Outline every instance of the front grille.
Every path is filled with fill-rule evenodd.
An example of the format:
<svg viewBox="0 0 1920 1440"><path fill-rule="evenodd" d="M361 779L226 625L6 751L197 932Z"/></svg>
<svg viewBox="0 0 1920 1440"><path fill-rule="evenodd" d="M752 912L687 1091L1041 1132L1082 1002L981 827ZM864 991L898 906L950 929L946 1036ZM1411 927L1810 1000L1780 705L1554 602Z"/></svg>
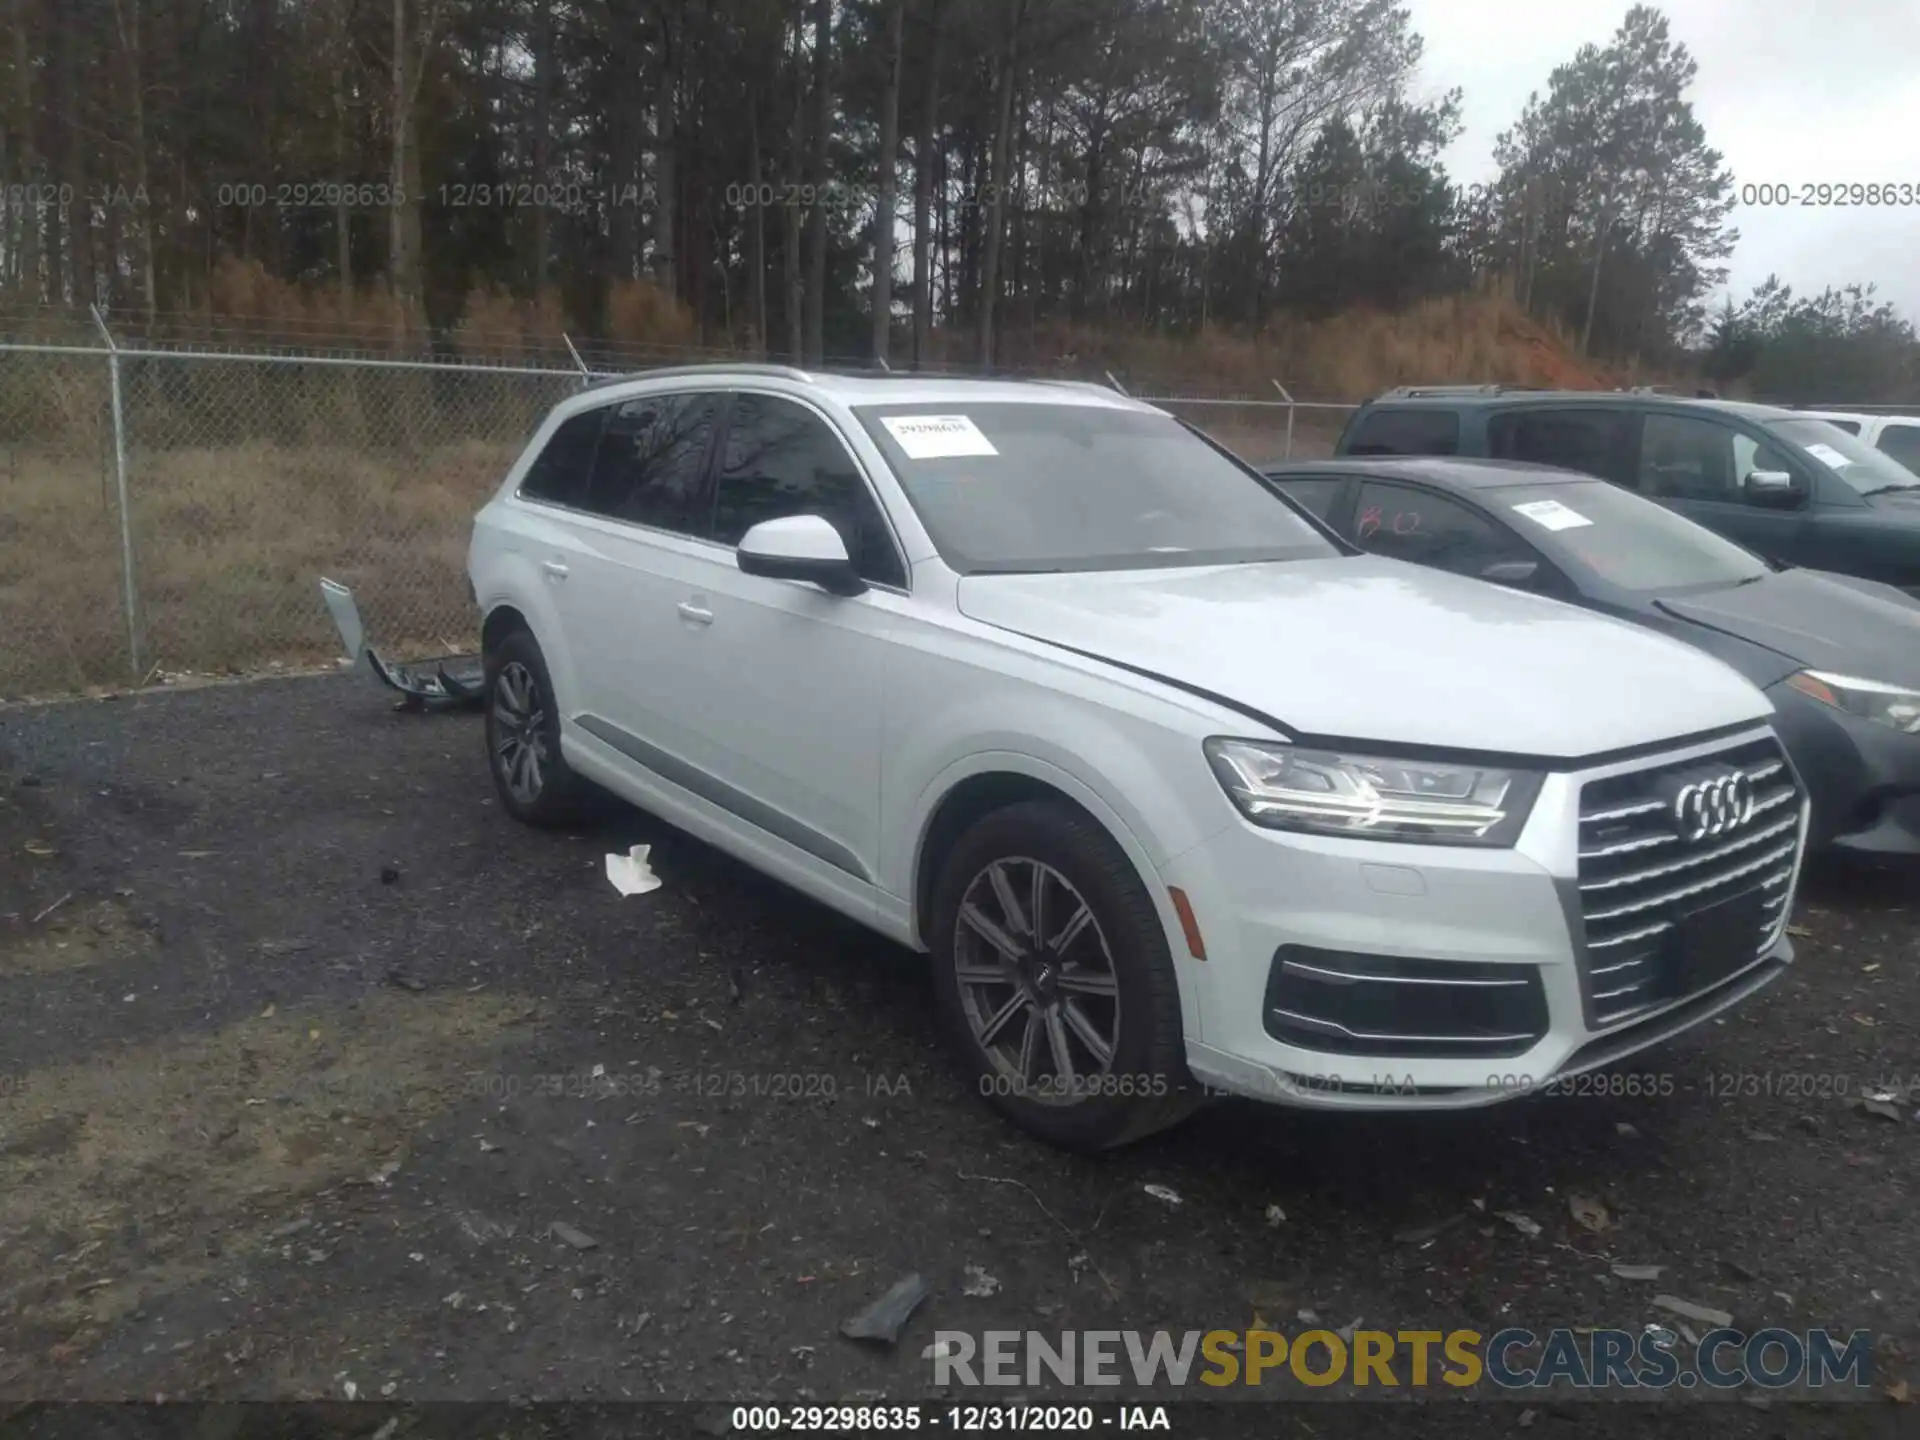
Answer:
<svg viewBox="0 0 1920 1440"><path fill-rule="evenodd" d="M1583 937L1582 992L1589 1028L1608 1026L1712 988L1751 965L1773 944L1785 922L1799 840L1804 797L1776 739L1769 736L1719 752L1588 782L1581 791L1578 886ZM1697 840L1683 838L1674 798L1686 784L1729 775L1743 771L1752 787L1752 807L1744 820Z"/></svg>
<svg viewBox="0 0 1920 1440"><path fill-rule="evenodd" d="M1358 954L1285 944L1274 954L1265 996L1264 1017L1268 1034L1286 1043L1331 1054L1406 1057L1497 1057L1521 1054L1538 1041L1548 1027L1545 994L1537 967L1523 964L1438 961Z"/></svg>

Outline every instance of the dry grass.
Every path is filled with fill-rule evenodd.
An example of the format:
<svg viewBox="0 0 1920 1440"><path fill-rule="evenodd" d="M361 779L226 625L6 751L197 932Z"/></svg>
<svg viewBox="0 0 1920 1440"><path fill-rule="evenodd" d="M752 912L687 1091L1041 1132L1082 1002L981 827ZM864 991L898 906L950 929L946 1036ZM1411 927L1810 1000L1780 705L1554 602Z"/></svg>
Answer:
<svg viewBox="0 0 1920 1440"><path fill-rule="evenodd" d="M474 620L463 569L470 520L545 412L574 382L486 372L267 363L261 360L172 357L123 362L142 670L218 673L328 660L338 648L315 587L322 573L354 586L377 638L404 656L471 644ZM1288 453L1287 417L1271 384L1278 377L1300 400L1356 400L1396 382L1463 380L1593 388L1647 377L1604 372L1579 362L1565 336L1532 322L1508 296L1494 293L1437 299L1398 315L1357 312L1314 323L1277 321L1255 339L1215 333L1188 340L1057 326L1007 330L1008 362L1050 374L1122 373L1137 394L1243 396L1271 407L1171 406L1256 462ZM90 356L0 355L0 695L50 695L133 680L122 594L121 543L105 366ZM242 318L236 327L348 325L380 333L394 319L385 296L304 291L237 263L216 274L208 302ZM455 343L462 352L498 358L548 353L565 320L552 304L486 290L472 295ZM623 342L663 344L692 338L692 319L653 285L633 280L609 297L610 331ZM1346 413L1307 409L1295 413L1291 454L1327 454ZM971 353L963 335L935 336L957 356Z"/></svg>
<svg viewBox="0 0 1920 1440"><path fill-rule="evenodd" d="M1511 296L1496 290L1437 298L1396 313L1360 309L1317 322L1277 317L1256 337L1216 327L1195 339L1050 323L1029 331L1015 324L1005 333L1005 360L1009 365L1094 376L1108 370L1125 376L1134 390L1166 394L1240 394L1253 398L1273 398L1276 378L1301 400L1356 402L1398 383L1499 383L1593 390L1631 383L1682 380L1666 374L1581 360L1574 339L1557 327L1529 317ZM939 350L944 360L962 366L972 358L973 346L965 335L944 335Z"/></svg>
<svg viewBox="0 0 1920 1440"><path fill-rule="evenodd" d="M627 280L614 285L607 302L607 339L624 344L693 346L699 340L699 328L687 307L647 280Z"/></svg>
<svg viewBox="0 0 1920 1440"><path fill-rule="evenodd" d="M518 453L519 442L469 440L404 454L383 454L352 445L284 445L256 442L233 447L170 450L138 458L132 488L144 657L165 670L214 672L325 658L339 651L316 589L322 573L354 586L377 637L401 654L471 646L474 617L464 569L470 520ZM0 696L17 697L126 681L129 675L121 586L118 514L102 497L100 479L66 456L16 452L0 522L0 624L10 640L0 651Z"/></svg>
<svg viewBox="0 0 1920 1440"><path fill-rule="evenodd" d="M564 344L569 325L556 296L550 291L532 299L522 300L494 285L470 291L452 336L453 349L463 357L476 357L525 363L543 361Z"/></svg>
<svg viewBox="0 0 1920 1440"><path fill-rule="evenodd" d="M10 1315L8 1349L80 1350L105 1324L163 1292L191 1282L219 1266L214 1256L260 1245L309 1195L342 1182L380 1183L375 1172L400 1160L417 1123L460 1102L466 1077L493 1049L502 1031L528 1015L525 1003L478 996L437 996L430 1002L380 992L347 1010L268 1015L186 1040L132 1047L69 1065L19 1073L0 1095L0 1313Z"/></svg>

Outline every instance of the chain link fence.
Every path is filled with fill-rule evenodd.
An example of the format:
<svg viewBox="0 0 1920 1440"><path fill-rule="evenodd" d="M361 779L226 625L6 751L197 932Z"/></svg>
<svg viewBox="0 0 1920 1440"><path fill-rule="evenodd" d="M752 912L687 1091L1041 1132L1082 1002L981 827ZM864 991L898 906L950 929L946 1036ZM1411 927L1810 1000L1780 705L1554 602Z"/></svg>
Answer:
<svg viewBox="0 0 1920 1440"><path fill-rule="evenodd" d="M583 370L328 357L110 348L0 343L0 699L52 695L180 673L242 673L282 665L325 663L339 648L315 585L323 573L352 586L376 636L399 657L471 648L475 622L464 566L471 519L547 410L581 385ZM1191 421L1255 462L1329 453L1347 407L1295 405L1275 396L1141 396Z"/></svg>
<svg viewBox="0 0 1920 1440"><path fill-rule="evenodd" d="M0 360L0 698L54 694L174 672L228 673L327 660L339 645L317 595L316 578L327 573L354 587L381 639L402 655L471 647L474 621L464 562L470 521L549 407L580 386L580 371L11 346Z"/></svg>

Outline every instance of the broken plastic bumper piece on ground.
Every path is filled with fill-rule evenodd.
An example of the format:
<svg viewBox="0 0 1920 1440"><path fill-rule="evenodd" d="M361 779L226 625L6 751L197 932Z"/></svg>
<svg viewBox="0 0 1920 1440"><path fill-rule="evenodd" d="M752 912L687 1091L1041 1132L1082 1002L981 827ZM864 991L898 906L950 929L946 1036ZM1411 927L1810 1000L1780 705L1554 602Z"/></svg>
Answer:
<svg viewBox="0 0 1920 1440"><path fill-rule="evenodd" d="M368 641L358 608L349 587L323 577L320 581L321 593L354 669L402 695L396 708L414 711L479 708L484 693L482 663L477 657L448 655L410 664L398 664L383 659Z"/></svg>

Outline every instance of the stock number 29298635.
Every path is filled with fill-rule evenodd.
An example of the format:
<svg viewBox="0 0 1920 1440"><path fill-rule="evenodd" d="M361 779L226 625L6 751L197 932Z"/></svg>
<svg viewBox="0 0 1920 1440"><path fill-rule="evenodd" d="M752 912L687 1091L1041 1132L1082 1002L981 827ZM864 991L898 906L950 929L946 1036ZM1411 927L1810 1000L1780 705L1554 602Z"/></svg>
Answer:
<svg viewBox="0 0 1920 1440"><path fill-rule="evenodd" d="M1612 1071L1588 1071L1569 1075L1552 1076L1542 1079L1526 1074L1489 1074L1484 1084L1490 1089L1559 1098L1669 1097L1676 1092L1676 1082L1671 1074Z"/></svg>

